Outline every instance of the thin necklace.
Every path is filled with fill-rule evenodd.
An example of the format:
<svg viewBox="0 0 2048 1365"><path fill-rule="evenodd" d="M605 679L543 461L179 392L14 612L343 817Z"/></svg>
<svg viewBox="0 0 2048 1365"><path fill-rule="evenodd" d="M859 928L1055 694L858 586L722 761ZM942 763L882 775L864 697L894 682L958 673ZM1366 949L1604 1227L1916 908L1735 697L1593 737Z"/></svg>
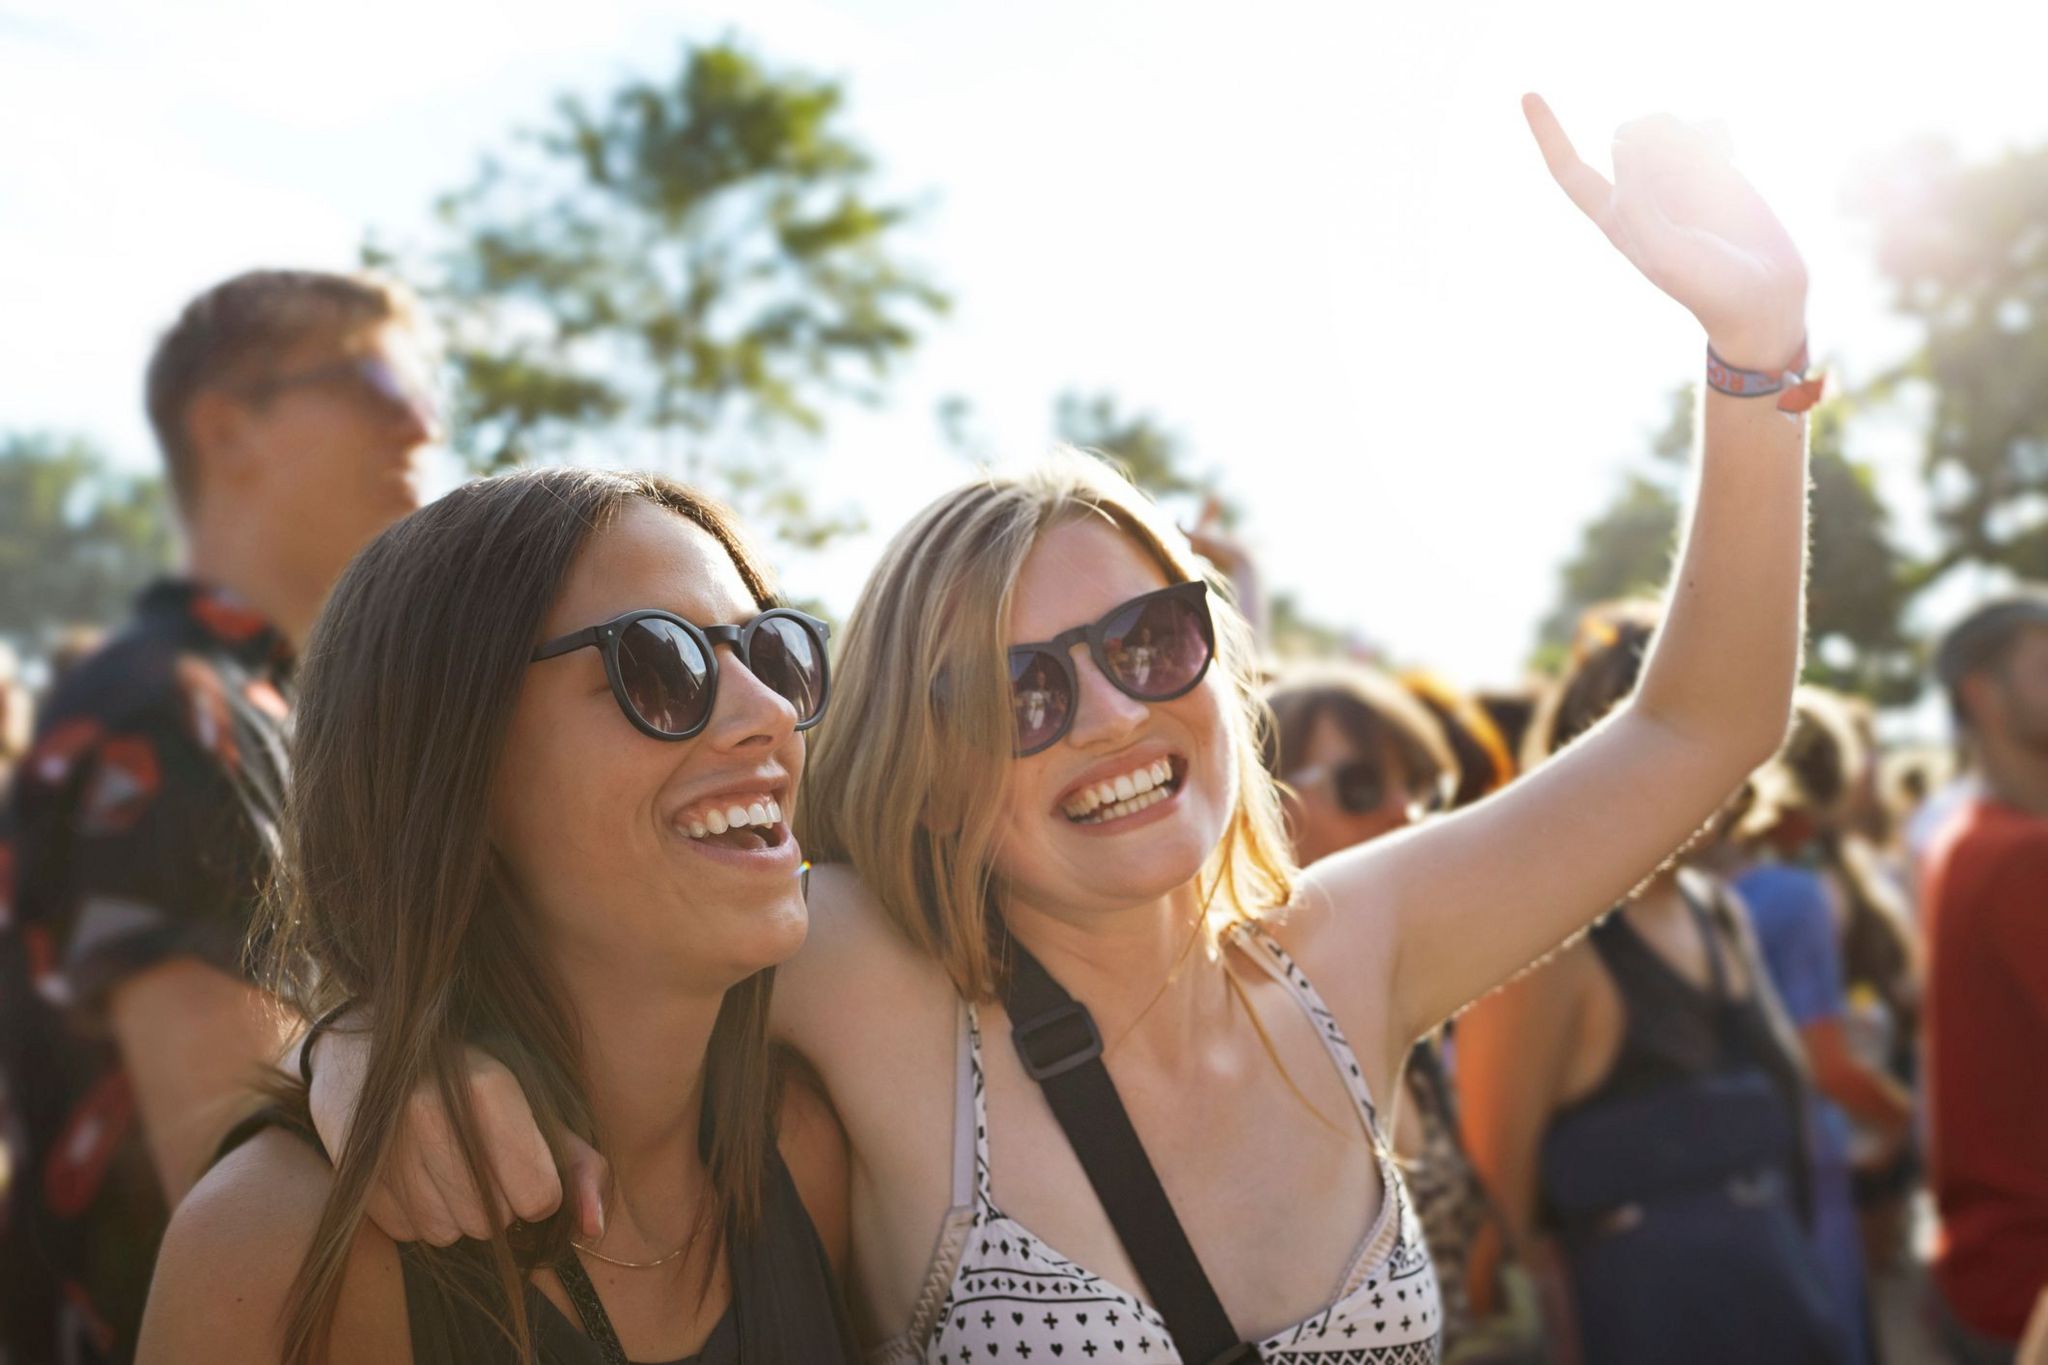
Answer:
<svg viewBox="0 0 2048 1365"><path fill-rule="evenodd" d="M572 1242L574 1249L600 1261L617 1267L633 1269L648 1269L660 1267L674 1260L688 1250L691 1243L687 1239L681 1246L657 1259L649 1261L630 1261L611 1257L585 1244Z"/></svg>

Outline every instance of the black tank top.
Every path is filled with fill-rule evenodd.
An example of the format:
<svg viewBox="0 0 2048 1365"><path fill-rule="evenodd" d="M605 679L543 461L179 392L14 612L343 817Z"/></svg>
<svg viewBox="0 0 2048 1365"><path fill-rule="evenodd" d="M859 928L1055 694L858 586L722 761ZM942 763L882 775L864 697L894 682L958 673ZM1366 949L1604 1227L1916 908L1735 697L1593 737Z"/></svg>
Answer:
<svg viewBox="0 0 2048 1365"><path fill-rule="evenodd" d="M1638 934L1622 912L1611 913L1589 930L1589 937L1621 999L1625 1023L1619 1052L1599 1086L1567 1109L1587 1108L1745 1064L1760 1067L1784 1088L1797 1090L1796 1065L1784 1053L1758 992L1755 964L1750 964L1750 989L1742 998L1733 995L1724 958L1733 929L1704 904L1699 889L1681 884L1681 896L1707 952L1711 984L1704 992L1674 968Z"/></svg>
<svg viewBox="0 0 2048 1365"><path fill-rule="evenodd" d="M1784 1165L1801 1218L1812 1216L1811 1172L1804 1157L1807 1081L1790 1044L1773 1024L1761 994L1769 977L1753 952L1744 958L1750 990L1739 998L1733 994L1723 953L1744 942L1731 919L1742 911L1729 903L1712 881L1683 874L1678 891L1709 955L1710 986L1704 991L1678 972L1637 933L1619 909L1595 924L1588 935L1621 999L1625 1024L1618 1054L1601 1082L1586 1096L1556 1111L1546 1129L1546 1160L1566 1158L1551 1141L1575 1119L1684 1083L1751 1070L1767 1078L1793 1134L1792 1153Z"/></svg>
<svg viewBox="0 0 2048 1365"><path fill-rule="evenodd" d="M732 1239L727 1251L732 1301L696 1356L663 1365L759 1365L786 1362L851 1365L859 1358L850 1322L833 1279L827 1255L780 1154L770 1148L761 1218L752 1233ZM484 1244L464 1239L448 1249L401 1243L400 1252L414 1365L524 1365L486 1304L498 1296L497 1279ZM599 1340L568 1319L538 1288L526 1286L526 1305L539 1365L611 1365ZM267 1127L282 1128L324 1152L317 1136L304 1121L282 1109L271 1107L238 1124L219 1148L221 1157ZM604 1311L574 1255L557 1270L571 1296L586 1321ZM452 1292L444 1286L444 1275L474 1293Z"/></svg>

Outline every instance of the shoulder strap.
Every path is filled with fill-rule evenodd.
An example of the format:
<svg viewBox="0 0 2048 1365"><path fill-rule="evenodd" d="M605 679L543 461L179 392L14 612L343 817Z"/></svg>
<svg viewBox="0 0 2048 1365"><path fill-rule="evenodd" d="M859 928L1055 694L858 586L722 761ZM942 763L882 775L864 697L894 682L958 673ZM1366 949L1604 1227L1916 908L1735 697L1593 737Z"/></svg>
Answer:
<svg viewBox="0 0 2048 1365"><path fill-rule="evenodd" d="M1723 1007L1733 1003L1723 951L1723 934L1726 924L1717 913L1720 908L1716 891L1710 886L1706 894L1714 899L1712 904L1703 902L1699 887L1691 884L1682 872L1675 884L1702 938L1708 961L1713 998Z"/></svg>
<svg viewBox="0 0 2048 1365"><path fill-rule="evenodd" d="M1226 1365L1259 1359L1257 1348L1239 1339L1177 1217L1101 1059L1102 1039L1091 1015L999 923L997 931L1011 963L1004 995L1015 1046L1025 1071L1039 1085L1123 1245L1160 1312L1183 1360L1190 1365Z"/></svg>
<svg viewBox="0 0 2048 1365"><path fill-rule="evenodd" d="M597 1347L606 1365L630 1365L613 1325L597 1291L587 1272L572 1250L565 1253L554 1269L578 1315L585 1333Z"/></svg>

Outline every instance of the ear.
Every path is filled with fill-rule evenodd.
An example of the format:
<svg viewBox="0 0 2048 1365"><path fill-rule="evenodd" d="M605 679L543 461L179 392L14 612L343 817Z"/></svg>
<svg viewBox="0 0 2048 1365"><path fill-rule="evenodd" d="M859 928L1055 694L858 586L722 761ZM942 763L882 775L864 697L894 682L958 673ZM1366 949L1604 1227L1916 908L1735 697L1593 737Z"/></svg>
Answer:
<svg viewBox="0 0 2048 1365"><path fill-rule="evenodd" d="M197 392L188 404L184 419L187 438L196 460L196 485L201 488L242 485L250 477L256 465L250 431L258 416L244 403L221 390L209 389Z"/></svg>
<svg viewBox="0 0 2048 1365"><path fill-rule="evenodd" d="M1956 684L1957 693L1970 728L1981 731L1987 728L1997 708L1996 696L2000 690L1991 670L1981 668L1962 677Z"/></svg>

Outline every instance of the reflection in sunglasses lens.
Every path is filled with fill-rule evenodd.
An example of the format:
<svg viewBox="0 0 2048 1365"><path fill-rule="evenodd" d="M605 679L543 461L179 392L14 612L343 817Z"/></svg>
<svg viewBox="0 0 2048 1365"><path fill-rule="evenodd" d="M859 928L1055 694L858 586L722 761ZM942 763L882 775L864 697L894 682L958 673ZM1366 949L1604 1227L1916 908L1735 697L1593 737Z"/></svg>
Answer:
<svg viewBox="0 0 2048 1365"><path fill-rule="evenodd" d="M763 623L752 639L749 662L753 672L763 683L790 703L800 723L814 719L821 705L823 685L822 653L810 631L800 623L787 617L774 617Z"/></svg>
<svg viewBox="0 0 2048 1365"><path fill-rule="evenodd" d="M1211 651L1205 607L1180 596L1168 596L1135 605L1110 620L1104 634L1105 652L1115 681L1134 696L1145 699L1169 698L1187 689L1208 663Z"/></svg>
<svg viewBox="0 0 2048 1365"><path fill-rule="evenodd" d="M1036 651L1010 655L1011 693L1017 750L1027 751L1038 747L1064 728L1073 700L1068 676L1055 659Z"/></svg>
<svg viewBox="0 0 2048 1365"><path fill-rule="evenodd" d="M636 714L647 724L666 734L686 733L704 719L708 693L708 662L693 639L673 623L653 617L632 622L619 638L618 663L621 683Z"/></svg>

